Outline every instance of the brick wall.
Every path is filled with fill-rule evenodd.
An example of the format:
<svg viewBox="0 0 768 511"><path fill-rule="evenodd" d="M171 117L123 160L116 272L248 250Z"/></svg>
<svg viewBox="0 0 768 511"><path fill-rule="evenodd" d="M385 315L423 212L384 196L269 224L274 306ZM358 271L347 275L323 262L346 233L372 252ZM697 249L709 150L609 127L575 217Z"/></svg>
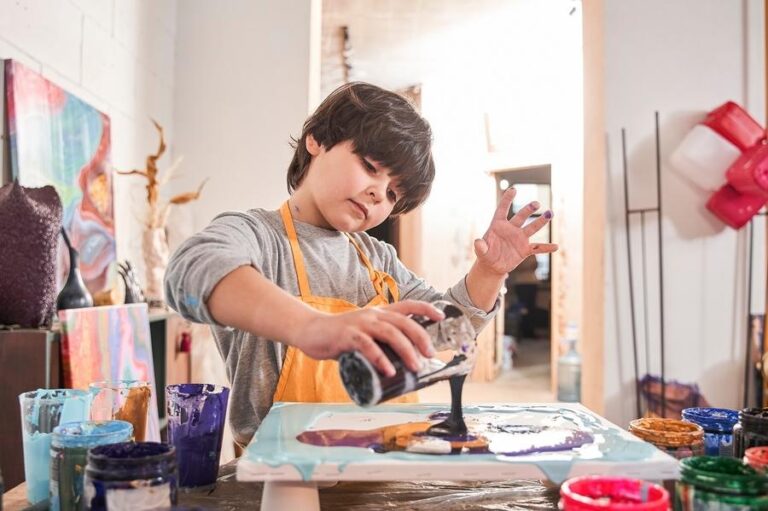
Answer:
<svg viewBox="0 0 768 511"><path fill-rule="evenodd" d="M148 118L154 118L165 127L168 143L173 141L173 112L176 11L176 0L153 0L131 1L109 0L0 0L0 58L20 61L108 115L112 124L112 158L115 168L128 169L142 166L146 155L157 147L156 133ZM141 179L118 176L115 180L115 208L118 258L127 258L141 266L141 227L144 199ZM161 160L161 165L168 165L170 159L168 155Z"/></svg>

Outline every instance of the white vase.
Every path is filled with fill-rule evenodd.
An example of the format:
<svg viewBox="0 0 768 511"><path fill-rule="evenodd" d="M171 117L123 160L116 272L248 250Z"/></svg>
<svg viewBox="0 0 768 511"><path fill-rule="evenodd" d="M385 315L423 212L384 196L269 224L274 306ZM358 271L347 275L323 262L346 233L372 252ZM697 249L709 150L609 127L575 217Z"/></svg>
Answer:
<svg viewBox="0 0 768 511"><path fill-rule="evenodd" d="M166 232L164 227L155 227L153 228L145 228L143 235L143 255L145 264L146 286L145 292L147 300L150 304L159 302L164 303L163 284L164 275L169 259L169 250Z"/></svg>

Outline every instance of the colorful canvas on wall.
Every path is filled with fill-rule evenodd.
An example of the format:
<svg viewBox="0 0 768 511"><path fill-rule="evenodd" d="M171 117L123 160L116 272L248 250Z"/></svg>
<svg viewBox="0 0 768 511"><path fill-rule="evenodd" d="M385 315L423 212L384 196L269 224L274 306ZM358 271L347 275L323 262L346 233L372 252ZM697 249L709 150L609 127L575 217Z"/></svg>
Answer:
<svg viewBox="0 0 768 511"><path fill-rule="evenodd" d="M93 294L111 286L114 273L115 243L110 134L110 122L107 116L32 70L16 61L6 59L4 63L7 100L7 112L12 174L22 185L29 187L54 186L61 197L63 208L63 224L80 256L80 269L87 287ZM68 266L65 246L59 245L58 283L64 282Z"/></svg>
<svg viewBox="0 0 768 511"><path fill-rule="evenodd" d="M151 382L152 394L147 431L147 440L159 440L159 420L157 402L157 388L155 380L147 304L142 303L123 305L63 310L58 312L62 327L61 357L64 385L69 388L87 389L90 383L106 380L141 380Z"/></svg>

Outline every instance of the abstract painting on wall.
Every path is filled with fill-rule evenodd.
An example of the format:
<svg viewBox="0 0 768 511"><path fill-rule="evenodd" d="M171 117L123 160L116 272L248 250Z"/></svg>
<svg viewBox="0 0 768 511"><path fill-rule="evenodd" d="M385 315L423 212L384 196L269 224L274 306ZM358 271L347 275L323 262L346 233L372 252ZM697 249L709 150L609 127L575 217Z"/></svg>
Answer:
<svg viewBox="0 0 768 511"><path fill-rule="evenodd" d="M80 269L87 287L92 293L111 287L114 276L115 244L112 174L110 155L110 122L107 116L26 66L16 61L6 60L4 64L12 176L26 187L54 186L59 194L63 205L63 224L80 256ZM63 282L68 266L65 248L62 243L59 251L58 282Z"/></svg>
<svg viewBox="0 0 768 511"><path fill-rule="evenodd" d="M91 383L108 380L137 380L149 382L152 394L147 427L147 440L159 440L159 417L157 403L157 389L154 371L148 312L146 303L63 310L58 312L62 327L61 348L61 363L65 387L86 390Z"/></svg>

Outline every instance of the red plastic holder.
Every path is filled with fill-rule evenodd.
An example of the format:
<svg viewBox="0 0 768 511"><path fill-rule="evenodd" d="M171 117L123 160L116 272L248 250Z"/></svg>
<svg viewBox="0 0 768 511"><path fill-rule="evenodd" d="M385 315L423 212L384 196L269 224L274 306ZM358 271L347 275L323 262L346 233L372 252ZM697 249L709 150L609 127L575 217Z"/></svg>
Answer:
<svg viewBox="0 0 768 511"><path fill-rule="evenodd" d="M765 197L754 195L741 193L731 186L726 184L711 196L705 206L724 223L735 229L739 229L745 225L763 206L768 201Z"/></svg>
<svg viewBox="0 0 768 511"><path fill-rule="evenodd" d="M761 196L768 200L768 145L761 143L747 150L730 166L726 172L726 176L728 183L740 193Z"/></svg>
<svg viewBox="0 0 768 511"><path fill-rule="evenodd" d="M737 104L730 100L708 114L702 123L715 131L735 145L743 152L759 143L765 139L765 133L762 127L742 108Z"/></svg>

